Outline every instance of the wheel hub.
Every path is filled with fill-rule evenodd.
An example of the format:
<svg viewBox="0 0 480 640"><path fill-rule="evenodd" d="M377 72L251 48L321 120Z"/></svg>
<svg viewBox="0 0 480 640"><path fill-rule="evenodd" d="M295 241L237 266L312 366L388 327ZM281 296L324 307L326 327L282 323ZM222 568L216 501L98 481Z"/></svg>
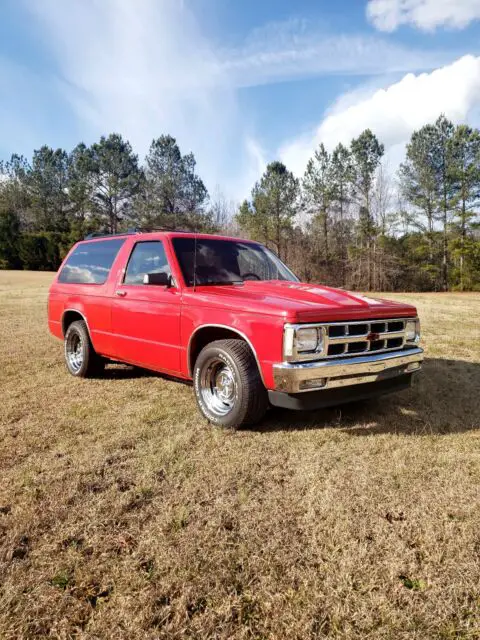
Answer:
<svg viewBox="0 0 480 640"><path fill-rule="evenodd" d="M218 373L216 379L216 389L219 396L224 402L229 402L233 397L235 388L235 384L231 370L229 368L225 368Z"/></svg>
<svg viewBox="0 0 480 640"><path fill-rule="evenodd" d="M200 376L200 386L199 390L203 400L209 411L218 416L225 416L232 410L235 404L236 394L236 384L234 372L224 361L217 357L213 357L203 365Z"/></svg>
<svg viewBox="0 0 480 640"><path fill-rule="evenodd" d="M74 333L69 337L66 346L66 353L69 365L72 370L76 372L80 369L83 363L83 347L82 338L78 334Z"/></svg>

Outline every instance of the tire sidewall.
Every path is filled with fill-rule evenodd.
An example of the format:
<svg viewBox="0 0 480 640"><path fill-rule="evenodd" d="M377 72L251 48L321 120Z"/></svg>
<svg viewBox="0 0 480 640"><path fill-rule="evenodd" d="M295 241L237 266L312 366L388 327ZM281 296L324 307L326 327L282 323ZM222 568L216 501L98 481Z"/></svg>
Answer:
<svg viewBox="0 0 480 640"><path fill-rule="evenodd" d="M229 354L227 350L213 346L207 346L200 354L195 364L194 373L194 388L197 403L202 413L207 419L211 423L218 425L232 427L238 425L243 421L245 414L245 395L248 391L242 381L241 375L235 359ZM235 386L234 407L229 413L223 416L218 416L211 412L204 401L200 390L201 386L200 382L202 369L206 361L212 357L215 357L223 361L226 365L230 367L234 375L235 381Z"/></svg>

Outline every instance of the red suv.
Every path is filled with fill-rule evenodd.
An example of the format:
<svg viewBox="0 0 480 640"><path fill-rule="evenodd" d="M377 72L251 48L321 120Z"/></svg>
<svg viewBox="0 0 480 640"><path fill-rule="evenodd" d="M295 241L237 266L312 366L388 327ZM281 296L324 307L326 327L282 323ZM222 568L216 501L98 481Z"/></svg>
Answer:
<svg viewBox="0 0 480 640"><path fill-rule="evenodd" d="M66 366L71 374L80 378L98 375L108 361L128 363L184 379L192 379L200 412L211 422L231 427L260 421L269 405L295 409L313 409L386 393L410 386L413 373L420 369L423 356L419 343L419 322L415 306L372 298L315 284L302 283L275 254L258 242L219 236L177 232L133 233L88 238L76 244L66 257L50 289L48 305L49 330L64 341Z"/></svg>

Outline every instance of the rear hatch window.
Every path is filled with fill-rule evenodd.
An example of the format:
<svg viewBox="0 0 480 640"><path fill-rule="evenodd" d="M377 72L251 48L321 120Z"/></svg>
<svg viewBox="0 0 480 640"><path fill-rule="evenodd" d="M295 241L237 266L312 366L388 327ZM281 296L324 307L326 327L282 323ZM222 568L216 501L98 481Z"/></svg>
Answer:
<svg viewBox="0 0 480 640"><path fill-rule="evenodd" d="M125 241L125 237L121 239L111 239L78 244L62 266L58 279L59 283L84 284L102 284L106 282L111 268L119 250Z"/></svg>

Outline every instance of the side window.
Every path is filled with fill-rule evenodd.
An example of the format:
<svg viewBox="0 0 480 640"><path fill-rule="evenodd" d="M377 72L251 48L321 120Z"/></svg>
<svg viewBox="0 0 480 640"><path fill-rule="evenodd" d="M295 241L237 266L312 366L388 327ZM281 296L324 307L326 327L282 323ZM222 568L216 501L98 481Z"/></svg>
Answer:
<svg viewBox="0 0 480 640"><path fill-rule="evenodd" d="M102 284L106 282L111 268L120 248L126 239L113 239L111 240L106 240L82 243L77 246L63 265L58 278L58 282L64 283L81 284Z"/></svg>
<svg viewBox="0 0 480 640"><path fill-rule="evenodd" d="M165 273L170 275L170 269L162 241L149 241L147 242L139 242L135 244L128 263L124 279L124 284L136 285L143 284L143 278L145 274L152 273Z"/></svg>

